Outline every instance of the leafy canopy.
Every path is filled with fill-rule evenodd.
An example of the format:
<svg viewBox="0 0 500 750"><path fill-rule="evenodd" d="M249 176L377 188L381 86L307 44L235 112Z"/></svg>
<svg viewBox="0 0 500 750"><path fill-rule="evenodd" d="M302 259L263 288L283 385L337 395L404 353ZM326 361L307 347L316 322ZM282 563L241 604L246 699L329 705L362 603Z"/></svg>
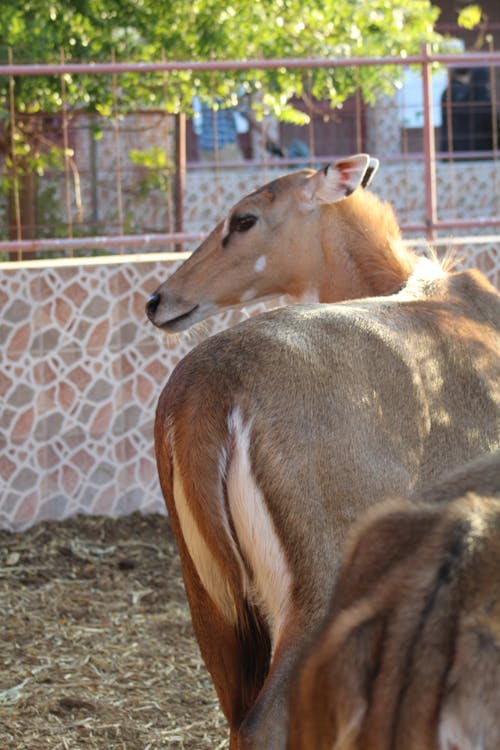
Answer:
<svg viewBox="0 0 500 750"><path fill-rule="evenodd" d="M303 57L404 56L418 52L423 42L437 42L439 38L432 29L440 11L427 0L251 0L178 0L171 2L159 0L10 0L4 4L0 18L0 62L7 62L7 48L12 47L15 62L60 62L63 48L65 61L109 61L114 53L117 60L170 61ZM302 70L244 71L237 73L206 73L182 72L152 75L120 75L120 101L122 106L160 106L172 112L189 109L194 89L207 101L215 93L229 104L244 84L247 90L264 92L260 101L281 118L291 114L287 103L292 95L310 94L338 105L359 86L369 102L377 92L393 89L395 70L380 66L354 71L348 68L324 69L307 72ZM61 79L55 76L43 78L16 77L16 109L21 112L55 111L61 108ZM67 104L91 111L111 112L112 97L109 76L65 75ZM0 108L7 110L8 83L4 78L0 83Z"/></svg>

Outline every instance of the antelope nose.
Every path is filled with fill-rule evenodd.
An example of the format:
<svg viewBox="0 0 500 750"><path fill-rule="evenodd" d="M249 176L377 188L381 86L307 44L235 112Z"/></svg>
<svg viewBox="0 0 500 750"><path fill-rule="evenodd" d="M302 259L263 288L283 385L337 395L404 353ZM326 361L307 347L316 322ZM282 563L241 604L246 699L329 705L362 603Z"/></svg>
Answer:
<svg viewBox="0 0 500 750"><path fill-rule="evenodd" d="M160 302L160 293L156 292L149 296L146 305L146 313L148 318L152 321L157 309Z"/></svg>

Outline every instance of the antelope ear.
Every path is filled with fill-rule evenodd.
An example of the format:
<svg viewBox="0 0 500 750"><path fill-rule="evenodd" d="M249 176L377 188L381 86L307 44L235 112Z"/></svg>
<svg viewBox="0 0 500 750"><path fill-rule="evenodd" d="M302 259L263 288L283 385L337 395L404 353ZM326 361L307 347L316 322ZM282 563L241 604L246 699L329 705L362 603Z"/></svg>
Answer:
<svg viewBox="0 0 500 750"><path fill-rule="evenodd" d="M367 188L371 184L372 180L376 173L379 167L380 162L377 158L371 157L367 168L365 172L361 181L361 188Z"/></svg>
<svg viewBox="0 0 500 750"><path fill-rule="evenodd" d="M363 184L363 179L370 168L371 158L366 154L358 154L333 163L314 173L306 182L302 189L302 201L305 206L311 208L324 204L334 203L347 197L358 187Z"/></svg>

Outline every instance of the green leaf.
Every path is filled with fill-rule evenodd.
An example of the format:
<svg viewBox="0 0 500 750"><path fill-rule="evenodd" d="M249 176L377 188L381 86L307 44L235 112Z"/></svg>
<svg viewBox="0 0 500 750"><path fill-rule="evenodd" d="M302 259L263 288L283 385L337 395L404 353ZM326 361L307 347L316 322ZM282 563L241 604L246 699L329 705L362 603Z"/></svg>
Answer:
<svg viewBox="0 0 500 750"><path fill-rule="evenodd" d="M294 108L290 107L284 107L280 113L280 119L285 122L296 125L300 125L300 126L309 124L310 120L310 116L306 113Z"/></svg>
<svg viewBox="0 0 500 750"><path fill-rule="evenodd" d="M469 5L462 9L458 15L458 25L463 28L470 30L474 28L481 22L482 12L480 5Z"/></svg>

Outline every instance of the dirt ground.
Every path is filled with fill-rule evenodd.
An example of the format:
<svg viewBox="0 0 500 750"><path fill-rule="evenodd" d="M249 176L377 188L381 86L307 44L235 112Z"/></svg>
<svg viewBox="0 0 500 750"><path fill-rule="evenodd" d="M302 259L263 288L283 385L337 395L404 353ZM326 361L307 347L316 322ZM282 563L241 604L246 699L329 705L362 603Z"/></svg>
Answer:
<svg viewBox="0 0 500 750"><path fill-rule="evenodd" d="M181 578L179 557L165 516L135 514L120 519L79 517L60 522L44 522L21 534L0 533L0 747L12 750L86 750L184 748L191 750L221 750L228 747L228 731L194 639Z"/></svg>

